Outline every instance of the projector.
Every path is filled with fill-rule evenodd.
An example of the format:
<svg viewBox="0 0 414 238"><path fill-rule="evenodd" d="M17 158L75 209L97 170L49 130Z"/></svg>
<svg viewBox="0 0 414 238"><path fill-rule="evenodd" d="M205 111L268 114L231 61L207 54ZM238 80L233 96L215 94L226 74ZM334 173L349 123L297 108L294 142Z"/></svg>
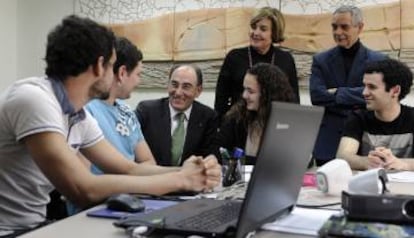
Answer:
<svg viewBox="0 0 414 238"><path fill-rule="evenodd" d="M360 194L354 194L343 191L342 194L342 207L346 216L350 219L357 220L375 221L400 224L403 223L414 224L414 196L406 195L400 195L382 194L378 195Z"/></svg>

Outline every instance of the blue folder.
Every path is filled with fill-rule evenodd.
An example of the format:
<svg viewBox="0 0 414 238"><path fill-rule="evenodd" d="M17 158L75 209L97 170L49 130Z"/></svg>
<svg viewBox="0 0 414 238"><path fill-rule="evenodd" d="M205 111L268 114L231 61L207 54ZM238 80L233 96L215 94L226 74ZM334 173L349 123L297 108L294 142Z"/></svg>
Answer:
<svg viewBox="0 0 414 238"><path fill-rule="evenodd" d="M107 207L102 207L86 212L87 216L104 218L117 219L128 216L133 216L138 214L147 213L163 208L173 205L177 204L179 201L164 200L148 199L140 199L144 202L145 206L145 210L142 212L131 213L129 212L124 212L116 211L105 208Z"/></svg>

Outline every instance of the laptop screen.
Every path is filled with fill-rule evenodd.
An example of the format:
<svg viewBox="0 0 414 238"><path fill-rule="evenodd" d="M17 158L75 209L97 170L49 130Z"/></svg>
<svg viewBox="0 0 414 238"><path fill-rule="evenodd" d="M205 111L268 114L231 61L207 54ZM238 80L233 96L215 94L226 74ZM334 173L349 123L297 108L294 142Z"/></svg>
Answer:
<svg viewBox="0 0 414 238"><path fill-rule="evenodd" d="M244 237L250 232L259 228L265 223L270 222L293 209L298 197L299 192L302 184L302 178L308 165L323 113L323 108L315 107L287 103L273 102L272 109L266 127L258 154L256 164L250 180L237 226L237 237Z"/></svg>

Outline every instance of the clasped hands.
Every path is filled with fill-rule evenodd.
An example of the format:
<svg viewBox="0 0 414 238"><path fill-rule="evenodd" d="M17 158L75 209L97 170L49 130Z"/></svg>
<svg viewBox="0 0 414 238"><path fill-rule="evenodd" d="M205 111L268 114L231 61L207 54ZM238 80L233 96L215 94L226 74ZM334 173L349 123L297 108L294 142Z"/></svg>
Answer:
<svg viewBox="0 0 414 238"><path fill-rule="evenodd" d="M382 168L386 169L403 170L408 170L408 165L402 160L398 158L393 154L391 150L385 147L376 147L375 149L370 151L368 155L368 166L370 169L373 168Z"/></svg>
<svg viewBox="0 0 414 238"><path fill-rule="evenodd" d="M182 171L188 183L184 186L186 190L198 191L207 192L211 191L221 183L221 166L214 155L210 155L204 158L201 156L192 156L183 163Z"/></svg>

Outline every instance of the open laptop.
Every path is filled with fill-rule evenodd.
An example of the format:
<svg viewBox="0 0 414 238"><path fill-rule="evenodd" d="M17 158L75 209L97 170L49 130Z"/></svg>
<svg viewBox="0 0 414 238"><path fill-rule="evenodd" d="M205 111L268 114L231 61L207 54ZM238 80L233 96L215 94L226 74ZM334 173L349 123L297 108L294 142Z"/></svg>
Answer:
<svg viewBox="0 0 414 238"><path fill-rule="evenodd" d="M230 200L197 199L187 201L147 214L133 218L169 233L178 234L190 234L214 237L235 237L240 238L281 216L290 212L295 206L302 183L302 178L306 170L309 161L323 113L322 108L287 103L273 102L271 111L262 140L255 165L247 189L244 201Z"/></svg>

